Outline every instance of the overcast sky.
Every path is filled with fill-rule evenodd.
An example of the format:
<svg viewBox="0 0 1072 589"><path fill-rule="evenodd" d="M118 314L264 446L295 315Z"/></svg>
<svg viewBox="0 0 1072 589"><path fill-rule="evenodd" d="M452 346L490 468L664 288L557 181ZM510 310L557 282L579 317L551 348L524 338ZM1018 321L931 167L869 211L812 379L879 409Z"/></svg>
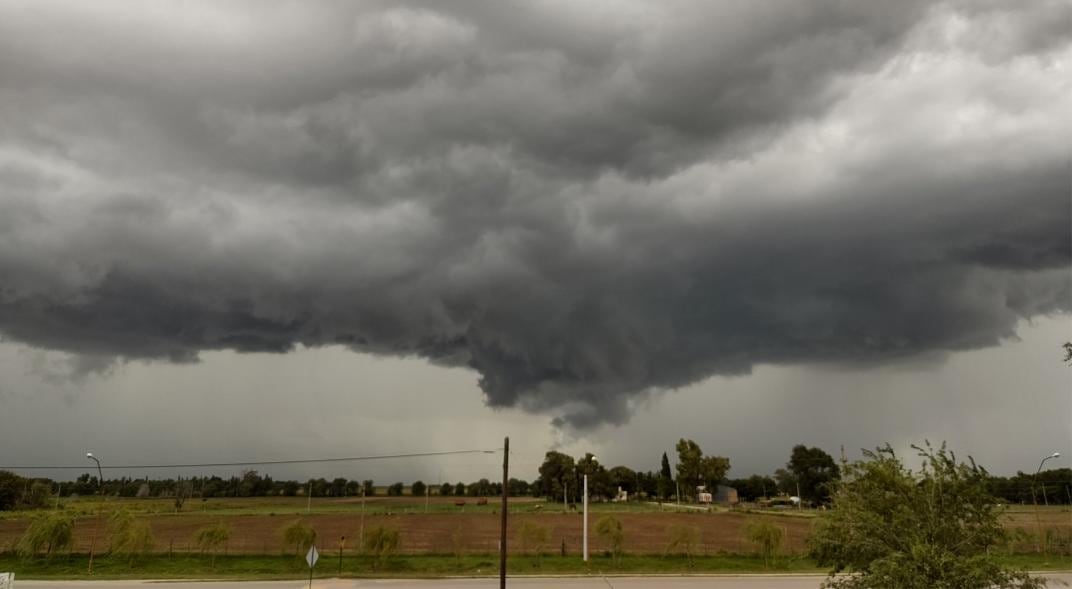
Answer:
<svg viewBox="0 0 1072 589"><path fill-rule="evenodd" d="M734 476L773 471L799 441L837 450L942 439L1001 473L1029 469L1054 449L1072 454L1072 388L1059 345L1072 337L1072 5L1065 0L844 3L831 1L251 2L0 2L0 464L77 463L88 448L117 463L263 459L494 447L511 434L520 475L530 479L549 446L650 469L681 435L731 459ZM497 456L472 456L334 468L280 469L272 474L432 479L495 476Z"/></svg>

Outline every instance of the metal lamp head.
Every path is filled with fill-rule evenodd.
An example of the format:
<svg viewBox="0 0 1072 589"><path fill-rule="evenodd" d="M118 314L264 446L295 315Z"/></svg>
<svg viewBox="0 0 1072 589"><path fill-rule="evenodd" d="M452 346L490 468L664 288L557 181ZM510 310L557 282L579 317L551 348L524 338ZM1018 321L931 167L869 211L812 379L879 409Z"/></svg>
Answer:
<svg viewBox="0 0 1072 589"><path fill-rule="evenodd" d="M92 452L87 452L86 455L86 457L91 459L95 457L94 456Z"/></svg>
<svg viewBox="0 0 1072 589"><path fill-rule="evenodd" d="M1054 458L1058 458L1062 455L1058 452L1055 452L1049 457Z"/></svg>

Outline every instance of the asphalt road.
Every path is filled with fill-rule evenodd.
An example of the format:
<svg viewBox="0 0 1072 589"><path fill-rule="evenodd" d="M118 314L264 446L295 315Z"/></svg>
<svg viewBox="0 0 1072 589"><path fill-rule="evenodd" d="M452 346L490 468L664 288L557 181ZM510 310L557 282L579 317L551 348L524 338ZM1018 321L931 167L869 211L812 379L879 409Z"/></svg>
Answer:
<svg viewBox="0 0 1072 589"><path fill-rule="evenodd" d="M613 577L605 579L599 577L531 578L508 579L508 586L521 588L554 587L573 589L634 589L647 588L670 589L762 589L818 589L822 576L773 575L748 575L742 576L644 577ZM129 581L16 581L16 589L307 589L308 583L297 581L200 582L179 581L175 582ZM380 580L314 580L313 589L345 589L368 588L393 589L452 589L475 588L492 589L498 586L498 579L478 579L406 580L402 579ZM1051 573L1043 576L1072 584L1072 573ZM1051 586L1062 586L1051 582Z"/></svg>

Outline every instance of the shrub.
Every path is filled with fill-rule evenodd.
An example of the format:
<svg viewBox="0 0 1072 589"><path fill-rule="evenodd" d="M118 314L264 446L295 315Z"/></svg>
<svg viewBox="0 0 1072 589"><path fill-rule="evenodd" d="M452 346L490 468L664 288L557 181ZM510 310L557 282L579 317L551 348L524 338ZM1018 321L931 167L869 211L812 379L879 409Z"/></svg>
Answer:
<svg viewBox="0 0 1072 589"><path fill-rule="evenodd" d="M745 528L745 533L748 540L756 545L764 559L765 565L769 567L780 551L784 540L784 529L766 520L751 521Z"/></svg>
<svg viewBox="0 0 1072 589"><path fill-rule="evenodd" d="M229 539L231 534L231 528L222 522L214 525L203 528L197 531L194 536L195 542L202 553L210 552L212 560L212 566L214 567L216 556L221 547L225 545Z"/></svg>
<svg viewBox="0 0 1072 589"><path fill-rule="evenodd" d="M16 545L16 552L23 557L32 557L44 550L47 558L58 551L71 546L73 538L73 521L70 516L60 513L53 512L42 516L36 517Z"/></svg>
<svg viewBox="0 0 1072 589"><path fill-rule="evenodd" d="M541 554L543 547L550 541L550 528L527 520L522 522L518 529L517 536L522 553L529 554L531 550L535 553L537 566L540 565Z"/></svg>
<svg viewBox="0 0 1072 589"><path fill-rule="evenodd" d="M312 527L304 523L300 520L296 520L280 529L280 534L284 547L293 546L296 555L300 556L306 552L314 543L316 534Z"/></svg>
<svg viewBox="0 0 1072 589"><path fill-rule="evenodd" d="M597 536L601 538L607 546L609 551L616 561L620 561L623 552L624 540L624 533L621 521L610 514L599 519L596 524L595 529Z"/></svg>
<svg viewBox="0 0 1072 589"><path fill-rule="evenodd" d="M385 526L378 526L366 532L364 542L364 547L367 553L371 554L375 559L375 567L378 568L382 566L388 557L394 553L400 546L400 534L398 530L384 527Z"/></svg>
<svg viewBox="0 0 1072 589"><path fill-rule="evenodd" d="M668 542L665 553L675 552L679 552L685 556L690 567L692 566L692 557L695 553L699 540L699 529L693 526L679 525L670 526L667 531L668 533Z"/></svg>
<svg viewBox="0 0 1072 589"><path fill-rule="evenodd" d="M463 548L464 544L464 537L465 531L463 526L459 525L452 531L450 539L451 539L451 548L457 562L460 563L464 552Z"/></svg>
<svg viewBox="0 0 1072 589"><path fill-rule="evenodd" d="M150 526L147 521L137 519L126 510L118 510L109 517L109 529L111 537L111 552L117 555L128 556L131 562L138 556L151 552L155 545L155 540Z"/></svg>

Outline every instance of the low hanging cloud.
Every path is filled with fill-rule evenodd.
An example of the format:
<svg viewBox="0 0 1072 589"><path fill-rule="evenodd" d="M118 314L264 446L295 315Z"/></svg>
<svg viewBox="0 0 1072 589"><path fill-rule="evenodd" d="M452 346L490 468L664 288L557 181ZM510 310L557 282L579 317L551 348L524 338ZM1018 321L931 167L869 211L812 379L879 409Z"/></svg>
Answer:
<svg viewBox="0 0 1072 589"><path fill-rule="evenodd" d="M477 371L489 405L549 413L560 424L578 428L627 421L634 400L716 375L746 374L758 363L882 363L997 345L1025 319L1072 310L1072 203L1067 139L1072 133L1072 7L1066 2L701 2L206 3L0 3L0 335L85 357L91 370L108 358L192 362L205 350L286 352L297 346L341 345L373 354L412 355Z"/></svg>

